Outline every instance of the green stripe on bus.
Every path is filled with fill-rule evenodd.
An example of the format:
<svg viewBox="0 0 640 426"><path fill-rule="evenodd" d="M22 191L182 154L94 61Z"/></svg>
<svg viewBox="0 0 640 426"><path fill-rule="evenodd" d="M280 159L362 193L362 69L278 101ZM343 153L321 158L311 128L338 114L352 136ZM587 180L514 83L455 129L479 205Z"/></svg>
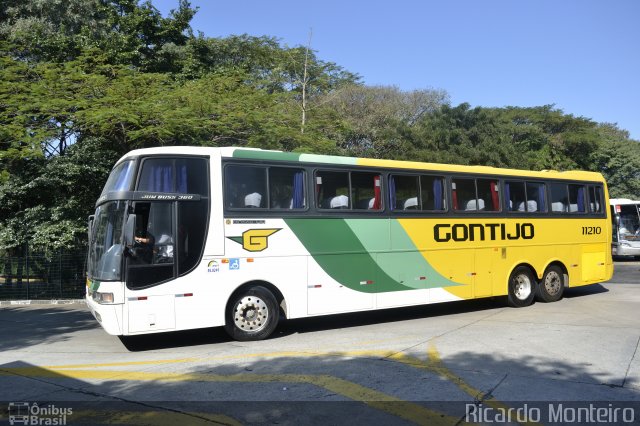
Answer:
<svg viewBox="0 0 640 426"><path fill-rule="evenodd" d="M417 289L446 287L460 285L446 278L440 274L427 262L422 254L416 248L413 242L400 223L396 219L384 220L389 224L382 229L382 221L378 219L347 219L346 222L368 252L376 252L376 263L381 270L401 285ZM377 225L372 226L375 221Z"/></svg>
<svg viewBox="0 0 640 426"><path fill-rule="evenodd" d="M360 292L372 293L441 287L457 285L441 276L426 262L419 252L414 250L392 252L388 250L390 236L388 219L355 219L351 220L337 219L284 219L287 224L321 268L332 278L344 286ZM400 225L396 223L393 231L403 239L402 244L412 243ZM382 240L376 242L376 236Z"/></svg>
<svg viewBox="0 0 640 426"><path fill-rule="evenodd" d="M250 159L267 160L292 161L299 161L301 154L298 153L286 152L269 151L255 150L237 149L233 151L233 157L236 158Z"/></svg>
<svg viewBox="0 0 640 426"><path fill-rule="evenodd" d="M342 157L325 155L309 154L305 154L290 152L269 151L238 149L233 151L233 158L265 160L288 161L304 162L333 164L354 165L357 163L357 159L350 157Z"/></svg>

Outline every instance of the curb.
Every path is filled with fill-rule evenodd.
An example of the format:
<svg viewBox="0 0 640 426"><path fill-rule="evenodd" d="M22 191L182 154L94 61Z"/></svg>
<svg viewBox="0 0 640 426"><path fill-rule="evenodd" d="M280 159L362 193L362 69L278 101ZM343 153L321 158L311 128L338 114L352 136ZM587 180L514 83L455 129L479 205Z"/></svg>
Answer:
<svg viewBox="0 0 640 426"><path fill-rule="evenodd" d="M5 301L0 301L0 306L15 305L56 305L79 304L85 304L85 299L62 299L60 300L27 300Z"/></svg>

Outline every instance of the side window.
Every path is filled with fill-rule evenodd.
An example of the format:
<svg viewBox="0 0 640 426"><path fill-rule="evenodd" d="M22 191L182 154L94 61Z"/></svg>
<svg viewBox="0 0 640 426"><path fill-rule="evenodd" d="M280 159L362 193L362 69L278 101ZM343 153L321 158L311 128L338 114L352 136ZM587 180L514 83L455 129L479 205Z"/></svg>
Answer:
<svg viewBox="0 0 640 426"><path fill-rule="evenodd" d="M395 211L410 210L417 210L421 209L420 198L419 176L413 175L391 175L389 179L389 192L390 208Z"/></svg>
<svg viewBox="0 0 640 426"><path fill-rule="evenodd" d="M376 173L366 172L326 171L318 170L315 176L316 200L318 208L327 209L382 210L381 183L381 175Z"/></svg>
<svg viewBox="0 0 640 426"><path fill-rule="evenodd" d="M527 212L546 212L546 192L544 183L528 182L526 184L527 206Z"/></svg>
<svg viewBox="0 0 640 426"><path fill-rule="evenodd" d="M456 178L452 180L452 200L454 209L460 211L475 211L480 210L477 204L475 188L475 179L468 179Z"/></svg>
<svg viewBox="0 0 640 426"><path fill-rule="evenodd" d="M601 186L597 186L591 185L589 188L589 207L591 213L603 213L603 189Z"/></svg>
<svg viewBox="0 0 640 426"><path fill-rule="evenodd" d="M452 180L452 200L455 210L462 211L488 211L493 212L500 211L500 201L498 180L488 179L474 179L456 178Z"/></svg>
<svg viewBox="0 0 640 426"><path fill-rule="evenodd" d="M574 213L586 213L586 193L585 186L581 185L570 184L568 185L569 195L569 212Z"/></svg>
<svg viewBox="0 0 640 426"><path fill-rule="evenodd" d="M141 191L158 192L198 194L204 196L208 196L209 183L207 169L207 160L202 158L149 158L142 161L142 168L138 183L137 190Z"/></svg>
<svg viewBox="0 0 640 426"><path fill-rule="evenodd" d="M362 172L351 172L351 192L353 200L353 209L362 210L382 210L381 187L381 177L378 173Z"/></svg>
<svg viewBox="0 0 640 426"><path fill-rule="evenodd" d="M543 183L531 182L505 181L505 197L507 205L507 210L511 212L546 212L545 193L545 186Z"/></svg>
<svg viewBox="0 0 640 426"><path fill-rule="evenodd" d="M350 209L352 201L349 196L349 173L340 171L318 171L315 176L316 200L317 206L322 209Z"/></svg>
<svg viewBox="0 0 640 426"><path fill-rule="evenodd" d="M444 179L440 177L421 175L420 180L421 194L422 210L438 211L442 211L446 210L446 205L444 195Z"/></svg>
<svg viewBox="0 0 640 426"><path fill-rule="evenodd" d="M485 179L477 179L478 206L479 206L478 210L496 212L500 211L499 185L497 180ZM484 203L484 208L481 207Z"/></svg>
<svg viewBox="0 0 640 426"><path fill-rule="evenodd" d="M551 203L552 211L557 213L566 212L568 211L568 200L567 185L565 184L552 183L550 186Z"/></svg>
<svg viewBox="0 0 640 426"><path fill-rule="evenodd" d="M267 184L266 173L267 171L265 167L229 165L225 169L225 206L229 208L267 208Z"/></svg>
<svg viewBox="0 0 640 426"><path fill-rule="evenodd" d="M525 182L507 181L505 183L505 197L507 205L507 210L511 212L526 212L526 197Z"/></svg>
<svg viewBox="0 0 640 426"><path fill-rule="evenodd" d="M391 209L397 211L407 210L440 211L446 210L444 194L444 179L441 177L437 177L425 175L391 175L389 181L389 197L391 204Z"/></svg>
<svg viewBox="0 0 640 426"><path fill-rule="evenodd" d="M270 208L275 209L301 209L306 208L304 188L304 170L292 168L274 167L270 167L268 171L269 177L269 192Z"/></svg>

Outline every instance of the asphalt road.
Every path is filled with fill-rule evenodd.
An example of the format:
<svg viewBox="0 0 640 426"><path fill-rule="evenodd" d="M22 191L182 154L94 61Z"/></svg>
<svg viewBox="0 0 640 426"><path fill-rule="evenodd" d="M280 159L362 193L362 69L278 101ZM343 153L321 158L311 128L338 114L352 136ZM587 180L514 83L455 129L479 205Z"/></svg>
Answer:
<svg viewBox="0 0 640 426"><path fill-rule="evenodd" d="M0 315L0 416L6 424L11 414L28 412L37 419L59 419L67 424L352 424L435 424L494 423L496 414L510 413L512 422L569 423L577 414L602 408L600 421L585 424L626 424L640 420L640 285L640 262L625 261L616 263L616 273L610 282L568 290L561 301L549 304L538 303L523 309L506 308L501 299L489 299L290 321L282 324L274 337L264 342L231 342L220 328L148 335L135 339L123 339L105 334L83 305L1 306Z"/></svg>
<svg viewBox="0 0 640 426"><path fill-rule="evenodd" d="M617 260L615 263L614 275L611 282L623 283L632 284L640 284L640 261L636 260Z"/></svg>

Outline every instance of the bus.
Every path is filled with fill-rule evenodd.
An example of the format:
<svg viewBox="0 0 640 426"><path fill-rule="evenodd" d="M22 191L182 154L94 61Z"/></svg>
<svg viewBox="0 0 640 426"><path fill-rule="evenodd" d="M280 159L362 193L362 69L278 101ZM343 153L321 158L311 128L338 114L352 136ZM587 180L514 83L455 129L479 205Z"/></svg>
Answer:
<svg viewBox="0 0 640 426"><path fill-rule="evenodd" d="M564 289L609 280L613 271L607 185L600 173L579 171L535 171L294 153L246 148L159 147L131 151L116 163L90 217L86 302L105 331L116 336L223 326L232 338L243 341L264 339L273 333L279 320L499 296L516 308L561 299Z"/></svg>
<svg viewBox="0 0 640 426"><path fill-rule="evenodd" d="M616 257L627 257L640 256L640 201L628 199L611 199L610 204L612 223L612 255Z"/></svg>

